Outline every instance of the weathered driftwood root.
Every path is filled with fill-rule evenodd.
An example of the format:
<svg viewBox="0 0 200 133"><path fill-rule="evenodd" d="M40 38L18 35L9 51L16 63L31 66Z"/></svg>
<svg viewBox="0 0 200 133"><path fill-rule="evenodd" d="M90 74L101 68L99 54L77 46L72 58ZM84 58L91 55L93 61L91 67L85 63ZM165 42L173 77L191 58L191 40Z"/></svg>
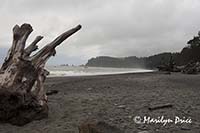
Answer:
<svg viewBox="0 0 200 133"><path fill-rule="evenodd" d="M50 57L55 55L55 48L70 36L82 28L80 25L63 33L50 43L48 44L34 55L31 55L32 52L38 49L37 43L44 37L38 35L35 40L25 49L25 44L28 37L33 30L30 24L24 24L21 26L16 25L13 29L13 42L11 48L9 49L7 57L6 57L2 66L0 70L0 121L7 122L18 125L23 125L33 120L40 119L44 118L48 116L48 111L46 91L44 89L43 85L46 77L49 73L44 67L47 61Z"/></svg>

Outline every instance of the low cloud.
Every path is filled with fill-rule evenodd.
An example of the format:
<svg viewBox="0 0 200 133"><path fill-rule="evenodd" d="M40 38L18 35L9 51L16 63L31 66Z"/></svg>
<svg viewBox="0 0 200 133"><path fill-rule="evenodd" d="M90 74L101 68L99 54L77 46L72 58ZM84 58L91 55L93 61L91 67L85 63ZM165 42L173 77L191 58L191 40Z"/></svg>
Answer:
<svg viewBox="0 0 200 133"><path fill-rule="evenodd" d="M83 1L79 0L57 0L59 1L51 0L20 0L16 1L8 0L3 0L0 6L1 25L0 26L0 49L11 47L12 33L12 27L16 24L21 24L25 22L31 23L34 29L34 31L28 41L30 42L37 35L42 35L46 38L40 43L40 47L54 39L58 35L66 30L79 24L83 25L82 29L72 37L57 48L57 56L51 60L51 64L63 64L68 63L81 64L86 63L87 59L95 56L106 55L118 57L119 56L147 56L161 52L168 51L179 51L185 46L187 41L196 34L200 28L200 19L198 16L200 9L200 0L175 0L171 1L163 0L153 0L149 1L145 0L129 0L125 1L117 0L100 1L94 0L87 0Z"/></svg>

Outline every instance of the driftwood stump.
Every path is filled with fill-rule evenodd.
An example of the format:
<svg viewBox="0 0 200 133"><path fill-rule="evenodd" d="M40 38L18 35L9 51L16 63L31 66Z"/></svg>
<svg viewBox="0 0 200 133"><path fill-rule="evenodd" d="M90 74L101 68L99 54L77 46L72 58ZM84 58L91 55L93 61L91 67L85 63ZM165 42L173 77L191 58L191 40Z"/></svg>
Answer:
<svg viewBox="0 0 200 133"><path fill-rule="evenodd" d="M12 45L8 52L8 54L4 61L0 70L0 122L8 122L12 124L19 125L23 125L34 120L41 119L47 117L48 113L47 96L43 86L46 77L49 73L44 67L48 59L56 54L55 48L70 36L76 32L81 29L81 25L80 25L65 32L59 36L36 53L37 54L32 55L30 54L38 49L37 43L44 37L38 35L31 44L25 48L26 41L30 34L33 30L30 24L24 24L20 26L17 25L13 27L13 40Z"/></svg>

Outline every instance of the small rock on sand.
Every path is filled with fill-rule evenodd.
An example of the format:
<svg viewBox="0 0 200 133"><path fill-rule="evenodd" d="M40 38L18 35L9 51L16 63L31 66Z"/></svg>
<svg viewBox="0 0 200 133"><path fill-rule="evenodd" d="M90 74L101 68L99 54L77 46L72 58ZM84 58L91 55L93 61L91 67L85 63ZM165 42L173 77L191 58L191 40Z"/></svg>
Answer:
<svg viewBox="0 0 200 133"><path fill-rule="evenodd" d="M87 88L88 91L90 91L94 88Z"/></svg>

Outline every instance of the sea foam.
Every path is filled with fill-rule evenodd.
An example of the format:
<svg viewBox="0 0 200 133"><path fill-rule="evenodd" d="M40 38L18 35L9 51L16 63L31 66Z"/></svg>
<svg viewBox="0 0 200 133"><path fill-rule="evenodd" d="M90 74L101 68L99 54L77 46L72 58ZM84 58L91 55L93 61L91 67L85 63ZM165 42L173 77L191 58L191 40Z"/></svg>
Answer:
<svg viewBox="0 0 200 133"><path fill-rule="evenodd" d="M68 76L85 76L102 75L118 74L133 73L139 73L148 72L152 72L153 70L142 69L138 68L113 68L97 67L79 67L75 66L71 67L67 66L53 66L55 67L50 66L46 69L50 71L50 73L49 77L53 77Z"/></svg>

